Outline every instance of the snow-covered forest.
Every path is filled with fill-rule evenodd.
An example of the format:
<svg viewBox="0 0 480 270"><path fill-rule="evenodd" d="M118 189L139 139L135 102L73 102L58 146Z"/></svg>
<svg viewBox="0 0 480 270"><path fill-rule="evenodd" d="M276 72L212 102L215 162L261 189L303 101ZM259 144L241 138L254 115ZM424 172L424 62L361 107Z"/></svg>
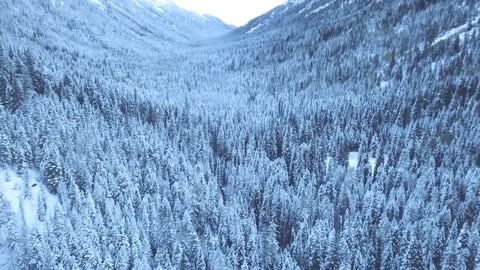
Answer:
<svg viewBox="0 0 480 270"><path fill-rule="evenodd" d="M480 3L475 0L322 0L291 1L235 30L215 18L196 15L168 5L152 4L151 0L0 0L0 269L423 269L480 269Z"/></svg>

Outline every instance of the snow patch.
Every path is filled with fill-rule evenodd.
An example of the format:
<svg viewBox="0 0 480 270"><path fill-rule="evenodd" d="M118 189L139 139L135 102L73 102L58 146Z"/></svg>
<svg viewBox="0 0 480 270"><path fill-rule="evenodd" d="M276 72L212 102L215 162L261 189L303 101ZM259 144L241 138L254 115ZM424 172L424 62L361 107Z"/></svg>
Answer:
<svg viewBox="0 0 480 270"><path fill-rule="evenodd" d="M301 10L298 12L298 15L300 15L306 11L311 9L313 4L316 2L314 1L311 2Z"/></svg>
<svg viewBox="0 0 480 270"><path fill-rule="evenodd" d="M335 2L335 0L332 1L327 3L321 6L309 13L306 17L307 17L316 13L320 12L320 11L325 9Z"/></svg>
<svg viewBox="0 0 480 270"><path fill-rule="evenodd" d="M359 152L349 152L348 159L348 167L353 169L356 170L358 166L360 161L359 158ZM373 171L374 171L377 165L377 159L373 157L369 156L368 160L371 170L373 176Z"/></svg>
<svg viewBox="0 0 480 270"><path fill-rule="evenodd" d="M359 161L359 152L349 152L348 159L348 166L351 168L356 169L358 167Z"/></svg>
<svg viewBox="0 0 480 270"><path fill-rule="evenodd" d="M298 15L300 15L307 10L307 7L304 8L298 12Z"/></svg>
<svg viewBox="0 0 480 270"><path fill-rule="evenodd" d="M261 23L252 28L248 31L245 33L249 34L252 33L264 25Z"/></svg>
<svg viewBox="0 0 480 270"><path fill-rule="evenodd" d="M436 38L432 45L435 45L442 41L449 39L456 35L469 31L471 31L471 29L469 29L469 26L472 26L480 20L480 16L478 16L473 20L457 27L451 29L444 33L440 36Z"/></svg>
<svg viewBox="0 0 480 270"><path fill-rule="evenodd" d="M123 9L114 3L115 2L109 1L109 4L114 8L120 11L123 11Z"/></svg>
<svg viewBox="0 0 480 270"><path fill-rule="evenodd" d="M100 0L90 0L91 2L99 6L100 8L100 9L104 10L105 8L105 4Z"/></svg>
<svg viewBox="0 0 480 270"><path fill-rule="evenodd" d="M39 175L33 171L27 171L23 177L18 176L14 171L8 169L6 170L0 170L0 269L14 269L13 264L13 255L9 246L7 246L10 225L20 227L24 225L28 228L35 228L41 233L45 232L47 227L46 222L53 219L55 208L58 202L57 196L50 194L42 183L38 181ZM39 209L46 210L43 221L39 220ZM45 200L41 201L41 194L44 195ZM39 207L39 201L44 208Z"/></svg>
<svg viewBox="0 0 480 270"><path fill-rule="evenodd" d="M193 16L197 17L199 19L204 22L208 21L208 19L203 15L193 12L192 11Z"/></svg>
<svg viewBox="0 0 480 270"><path fill-rule="evenodd" d="M326 161L325 159L326 168L326 172L328 172L330 164L333 158L331 156L327 156Z"/></svg>
<svg viewBox="0 0 480 270"><path fill-rule="evenodd" d="M371 167L372 174L373 176L373 173L376 167L377 163L377 159L372 157L371 158L370 156L368 161Z"/></svg>
<svg viewBox="0 0 480 270"><path fill-rule="evenodd" d="M157 6L154 6L154 8L158 11L162 13L166 13L163 9Z"/></svg>
<svg viewBox="0 0 480 270"><path fill-rule="evenodd" d="M16 173L10 170L0 171L0 196L3 196L4 200L8 204L10 209L26 226L31 228L36 227L40 232L45 230L45 226L44 222L38 219L39 213L39 195L43 192L45 200L46 209L45 216L45 220L49 220L53 219L55 207L58 202L58 197L48 192L47 188L43 184L38 181L38 173L29 170L24 178L19 177Z"/></svg>
<svg viewBox="0 0 480 270"><path fill-rule="evenodd" d="M390 82L388 81L383 81L381 82L380 83L380 88L384 89L385 88L389 86L390 84Z"/></svg>

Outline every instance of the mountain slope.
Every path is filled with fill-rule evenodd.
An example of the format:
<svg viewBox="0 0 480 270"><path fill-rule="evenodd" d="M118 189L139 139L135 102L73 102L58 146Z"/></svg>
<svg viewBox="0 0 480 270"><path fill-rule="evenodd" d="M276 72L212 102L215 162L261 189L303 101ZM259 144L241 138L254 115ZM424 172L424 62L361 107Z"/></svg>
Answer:
<svg viewBox="0 0 480 270"><path fill-rule="evenodd" d="M4 46L14 46L18 49L28 50L36 55L42 55L45 72L54 77L61 76L64 70L75 70L82 75L91 72L100 76L107 74L119 74L117 70L127 70L142 73L141 78L146 80L160 76L158 71L172 69L172 64L188 56L182 52L187 48L196 46L208 37L214 37L228 32L232 28L213 16L203 16L181 9L169 1L139 0L100 0L96 1L70 0L65 1L21 0L8 0L0 2L0 22L3 26L0 30L0 37ZM132 88L146 84L117 78L125 88Z"/></svg>
<svg viewBox="0 0 480 270"><path fill-rule="evenodd" d="M2 31L5 36L11 37L16 36L36 42L43 42L45 46L52 43L57 45L77 43L76 46L84 46L86 50L98 47L112 47L116 49L132 47L144 47L145 43L152 47L159 47L163 45L193 41L207 37L220 35L230 31L231 27L212 17L198 15L180 8L168 1L164 2L145 0L107 0L85 1L74 0L60 1L43 1L39 0L29 1L24 0L18 1L7 0L1 2L2 14L1 22L3 26Z"/></svg>

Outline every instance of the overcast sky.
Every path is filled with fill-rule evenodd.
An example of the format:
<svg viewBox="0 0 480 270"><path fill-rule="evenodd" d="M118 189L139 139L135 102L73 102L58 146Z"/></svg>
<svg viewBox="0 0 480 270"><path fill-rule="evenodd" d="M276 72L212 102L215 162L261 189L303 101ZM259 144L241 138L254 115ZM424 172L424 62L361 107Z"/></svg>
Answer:
<svg viewBox="0 0 480 270"><path fill-rule="evenodd" d="M172 0L179 6L191 11L201 14L207 14L215 16L221 19L226 23L237 26L241 26L245 24L250 20L272 9L273 8L286 2L286 0Z"/></svg>

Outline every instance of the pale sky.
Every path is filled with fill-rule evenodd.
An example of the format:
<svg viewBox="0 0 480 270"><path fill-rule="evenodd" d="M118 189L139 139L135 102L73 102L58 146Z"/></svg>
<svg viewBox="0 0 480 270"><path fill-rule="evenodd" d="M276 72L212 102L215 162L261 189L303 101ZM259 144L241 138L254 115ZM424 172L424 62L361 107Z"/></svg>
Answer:
<svg viewBox="0 0 480 270"><path fill-rule="evenodd" d="M286 2L286 0L173 0L177 5L188 10L193 11L199 14L207 14L212 15L221 19L226 23L237 26L245 25L248 21Z"/></svg>

